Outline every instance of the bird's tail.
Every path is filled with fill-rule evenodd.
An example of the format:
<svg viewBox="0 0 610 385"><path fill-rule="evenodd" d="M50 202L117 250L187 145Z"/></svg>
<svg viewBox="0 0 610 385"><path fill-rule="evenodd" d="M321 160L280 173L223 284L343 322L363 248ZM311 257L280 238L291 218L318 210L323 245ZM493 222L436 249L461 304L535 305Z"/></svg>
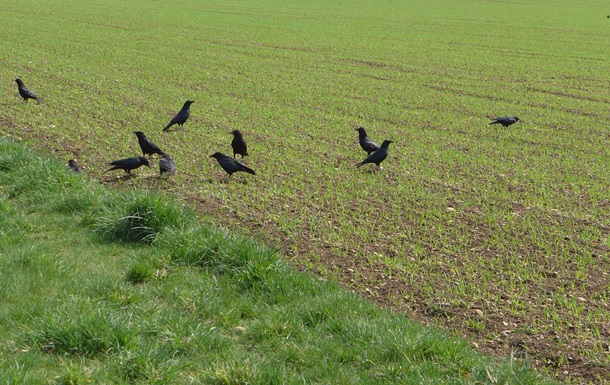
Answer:
<svg viewBox="0 0 610 385"><path fill-rule="evenodd" d="M497 124L500 122L496 120L491 122L490 121L489 125Z"/></svg>
<svg viewBox="0 0 610 385"><path fill-rule="evenodd" d="M170 123L168 125L164 127L162 131L166 131L174 124Z"/></svg>
<svg viewBox="0 0 610 385"><path fill-rule="evenodd" d="M358 168L364 164L363 162L360 162L356 164L356 168Z"/></svg>
<svg viewBox="0 0 610 385"><path fill-rule="evenodd" d="M244 171L253 175L256 175L255 171L250 168L246 167L248 166L242 166L244 167Z"/></svg>

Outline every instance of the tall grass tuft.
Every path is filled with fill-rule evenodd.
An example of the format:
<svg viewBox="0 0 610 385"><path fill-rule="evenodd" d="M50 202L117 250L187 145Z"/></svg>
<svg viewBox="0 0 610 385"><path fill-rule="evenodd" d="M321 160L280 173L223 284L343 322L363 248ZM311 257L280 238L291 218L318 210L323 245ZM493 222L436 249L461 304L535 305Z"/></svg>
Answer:
<svg viewBox="0 0 610 385"><path fill-rule="evenodd" d="M119 313L113 312L105 307L86 301L75 301L50 308L34 320L32 328L25 336L25 342L38 348L45 353L82 356L88 357L120 351L131 343L134 338L134 330L128 327L127 321Z"/></svg>
<svg viewBox="0 0 610 385"><path fill-rule="evenodd" d="M146 260L139 260L134 263L129 269L126 274L126 280L133 284L140 284L152 278L154 274L154 269L150 262Z"/></svg>
<svg viewBox="0 0 610 385"><path fill-rule="evenodd" d="M238 361L234 360L225 364L218 364L214 365L205 372L205 383L216 385L229 385L250 384L259 383L258 379L259 375L258 371L248 360L242 361Z"/></svg>
<svg viewBox="0 0 610 385"><path fill-rule="evenodd" d="M153 193L127 193L120 196L116 203L107 206L105 211L99 215L92 226L97 233L110 240L117 240L127 242L151 244L166 228L178 227L193 218L192 212L181 207L174 201Z"/></svg>
<svg viewBox="0 0 610 385"><path fill-rule="evenodd" d="M220 274L235 274L239 273L245 287L251 287L255 282L263 280L266 273L279 263L277 255L267 248L239 235L233 235L211 227L200 225L186 229L169 229L160 236L157 244L168 252L172 260L176 263L186 265L209 268Z"/></svg>

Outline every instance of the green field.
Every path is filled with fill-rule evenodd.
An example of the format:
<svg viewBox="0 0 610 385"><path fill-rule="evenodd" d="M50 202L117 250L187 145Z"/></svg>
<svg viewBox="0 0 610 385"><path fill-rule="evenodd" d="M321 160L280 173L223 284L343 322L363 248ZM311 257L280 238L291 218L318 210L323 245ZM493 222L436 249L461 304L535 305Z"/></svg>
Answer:
<svg viewBox="0 0 610 385"><path fill-rule="evenodd" d="M93 179L121 187L138 186L166 190L227 227L253 235L280 249L296 267L335 277L354 290L425 323L437 324L466 337L486 352L523 357L567 381L610 383L609 246L610 177L607 173L610 99L610 10L606 1L570 2L566 0L518 2L465 1L314 1L305 3L274 1L58 1L51 3L5 0L0 5L1 133L55 153L63 161L75 156ZM178 162L178 175L165 184L157 182L154 169L137 172L138 177L126 180L104 172L108 160L139 155L133 131L141 130ZM230 153L230 130L241 129L252 154L245 161L258 175L236 175L225 184L223 172L209 155L216 151ZM376 142L392 138L391 155L378 173L371 167L353 168L364 157L353 128L363 125ZM162 134L161 130L186 99L196 100L185 128ZM21 102L13 78L19 75L45 102ZM523 121L507 129L487 125L489 116L518 115Z"/></svg>

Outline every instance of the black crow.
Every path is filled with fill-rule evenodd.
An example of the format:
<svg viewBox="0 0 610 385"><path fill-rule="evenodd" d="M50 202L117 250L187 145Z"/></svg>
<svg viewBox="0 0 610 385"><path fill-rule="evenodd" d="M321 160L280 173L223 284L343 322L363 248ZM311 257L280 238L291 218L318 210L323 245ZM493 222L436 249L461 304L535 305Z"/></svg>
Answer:
<svg viewBox="0 0 610 385"><path fill-rule="evenodd" d="M150 168L150 164L148 159L144 157L134 157L113 161L107 164L114 166L104 172L107 172L113 170L122 169L129 174L131 174L131 170L136 169L143 165L145 165Z"/></svg>
<svg viewBox="0 0 610 385"><path fill-rule="evenodd" d="M167 154L163 154L159 162L160 175L167 174L173 175L175 173L176 169L176 165L173 159Z"/></svg>
<svg viewBox="0 0 610 385"><path fill-rule="evenodd" d="M163 155L165 153L161 149L150 140L143 132L139 131L135 131L137 138L143 154L143 156L155 154Z"/></svg>
<svg viewBox="0 0 610 385"><path fill-rule="evenodd" d="M255 171L245 166L239 162L230 157L219 152L217 152L209 156L216 159L220 165L228 174L230 177L234 173L239 171L243 171L251 174L256 175Z"/></svg>
<svg viewBox="0 0 610 385"><path fill-rule="evenodd" d="M378 150L380 147L370 139L367 135L365 128L361 127L354 129L358 131L359 135L359 141L360 145L364 151L366 151L368 155Z"/></svg>
<svg viewBox="0 0 610 385"><path fill-rule="evenodd" d="M234 137L231 144L233 149L234 155L234 159L236 156L236 154L240 154L242 156L242 160L244 156L248 156L247 150L247 146L240 131L236 129L230 132L234 135Z"/></svg>
<svg viewBox="0 0 610 385"><path fill-rule="evenodd" d="M68 166L72 171L76 173L80 173L81 171L81 170L77 163L74 159L70 159L68 162Z"/></svg>
<svg viewBox="0 0 610 385"><path fill-rule="evenodd" d="M187 100L184 104L182 108L176 115L168 124L168 125L163 128L163 131L167 131L169 128L175 124L178 124L181 128L185 122L186 122L190 115L190 105L196 101L193 101Z"/></svg>
<svg viewBox="0 0 610 385"><path fill-rule="evenodd" d="M388 140L384 140L384 141L379 149L370 155L361 162L355 165L359 167L365 164L370 163L375 163L379 167L381 162L383 162L389 154L388 147L394 141Z"/></svg>
<svg viewBox="0 0 610 385"><path fill-rule="evenodd" d="M20 95L27 103L28 98L34 99L38 101L40 101L39 97L28 89L29 88L26 88L23 82L20 78L16 78L15 80L18 86L18 91Z"/></svg>
<svg viewBox="0 0 610 385"><path fill-rule="evenodd" d="M500 124L505 127L507 127L519 121L520 120L518 117L514 116L506 116L502 117L499 117L492 119L493 121L489 123L490 125L495 124Z"/></svg>

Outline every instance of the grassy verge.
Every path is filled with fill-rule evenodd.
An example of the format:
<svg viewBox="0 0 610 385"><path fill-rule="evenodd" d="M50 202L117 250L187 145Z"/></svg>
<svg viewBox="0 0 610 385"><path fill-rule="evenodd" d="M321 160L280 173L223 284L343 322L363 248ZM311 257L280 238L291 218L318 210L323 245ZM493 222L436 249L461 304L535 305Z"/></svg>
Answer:
<svg viewBox="0 0 610 385"><path fill-rule="evenodd" d="M274 252L246 238L232 235L198 220L192 211L163 196L145 191L115 192L106 189L46 157L38 155L13 142L0 139L0 293L0 382L9 384L180 383L235 384L311 384L466 383L534 384L549 383L517 360L492 361L474 352L467 342L452 339L439 330L424 328L400 315L381 309L328 281L317 280L286 267Z"/></svg>

